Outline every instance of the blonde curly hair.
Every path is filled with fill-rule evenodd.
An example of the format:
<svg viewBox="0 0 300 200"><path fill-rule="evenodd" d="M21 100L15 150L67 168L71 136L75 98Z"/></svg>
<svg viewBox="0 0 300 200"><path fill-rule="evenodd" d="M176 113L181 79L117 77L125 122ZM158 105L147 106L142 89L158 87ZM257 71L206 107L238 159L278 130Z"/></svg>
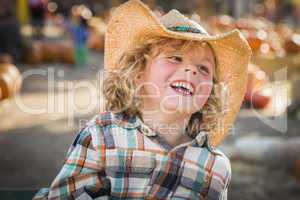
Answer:
<svg viewBox="0 0 300 200"><path fill-rule="evenodd" d="M105 101L104 108L106 110L117 113L122 113L129 117L136 116L136 115L143 120L141 109L143 105L142 99L137 96L137 87L134 81L138 75L144 71L146 66L146 58L150 56L156 56L161 52L154 52L152 51L154 47L163 47L169 44L174 40L178 40L179 44L180 50L184 50L197 41L181 40L163 37L155 37L147 40L137 47L126 51L120 58L118 68L108 71L107 76L103 82L103 93ZM186 134L194 138L200 131L209 129L202 120L204 112L211 111L212 109L216 112L220 111L220 102L215 96L215 87L213 87L211 94L206 103L202 109L192 114L192 115L185 130ZM214 84L217 78L214 74L213 80ZM215 56L215 62L217 67L217 61Z"/></svg>

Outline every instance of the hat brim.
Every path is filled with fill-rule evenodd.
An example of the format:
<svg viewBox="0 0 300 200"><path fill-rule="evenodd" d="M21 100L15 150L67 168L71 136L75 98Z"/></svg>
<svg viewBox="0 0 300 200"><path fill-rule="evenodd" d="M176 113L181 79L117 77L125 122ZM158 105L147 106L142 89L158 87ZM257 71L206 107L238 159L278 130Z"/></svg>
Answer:
<svg viewBox="0 0 300 200"><path fill-rule="evenodd" d="M158 37L165 37L179 39L198 41L205 41L209 43L213 49L216 56L217 64L216 74L218 82L225 83L229 93L227 100L228 107L226 112L223 116L218 113L213 114L214 119L212 122L212 112L207 119L204 114L204 122L218 124L208 131L213 146L220 144L226 136L234 121L239 110L245 93L247 80L247 66L251 57L251 50L246 40L238 30L234 30L220 35L209 36L193 33L170 31L161 24L159 20L147 6L138 0L133 0L125 3L115 9L108 25L105 40L104 64L106 69L112 69L118 66L117 63L124 51L134 48L149 38Z"/></svg>

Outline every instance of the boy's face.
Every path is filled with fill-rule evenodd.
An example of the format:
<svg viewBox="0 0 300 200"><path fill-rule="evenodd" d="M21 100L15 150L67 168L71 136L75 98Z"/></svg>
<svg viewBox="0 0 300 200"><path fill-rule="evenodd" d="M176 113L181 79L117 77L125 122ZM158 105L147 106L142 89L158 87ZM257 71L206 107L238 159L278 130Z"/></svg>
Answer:
<svg viewBox="0 0 300 200"><path fill-rule="evenodd" d="M156 56L151 56L147 59L146 68L139 82L138 81L139 86L144 86L143 100L145 109L158 109L169 113L178 112L186 114L191 114L201 109L211 94L215 64L214 56L211 48L205 43L202 45L197 45L193 44L189 45L184 48L180 45L180 41L174 40L169 45L162 47L155 47L151 52L157 52Z"/></svg>

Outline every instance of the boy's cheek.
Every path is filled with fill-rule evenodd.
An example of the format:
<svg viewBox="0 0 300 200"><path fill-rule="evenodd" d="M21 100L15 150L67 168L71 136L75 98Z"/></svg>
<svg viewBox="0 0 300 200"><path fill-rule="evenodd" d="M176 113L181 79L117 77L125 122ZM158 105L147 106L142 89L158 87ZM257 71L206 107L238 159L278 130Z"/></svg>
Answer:
<svg viewBox="0 0 300 200"><path fill-rule="evenodd" d="M208 86L210 87L207 86L205 87L198 88L198 92L196 93L195 94L195 99L197 104L204 104L210 96L212 91L212 87Z"/></svg>
<svg viewBox="0 0 300 200"><path fill-rule="evenodd" d="M212 82L210 81L203 81L201 82L196 85L195 92L196 95L200 95L209 94L211 92L212 88Z"/></svg>
<svg viewBox="0 0 300 200"><path fill-rule="evenodd" d="M160 74L161 73L165 74L169 74L169 73L173 72L175 67L174 64L171 63L165 60L159 60L154 63L153 62L152 69L156 72Z"/></svg>

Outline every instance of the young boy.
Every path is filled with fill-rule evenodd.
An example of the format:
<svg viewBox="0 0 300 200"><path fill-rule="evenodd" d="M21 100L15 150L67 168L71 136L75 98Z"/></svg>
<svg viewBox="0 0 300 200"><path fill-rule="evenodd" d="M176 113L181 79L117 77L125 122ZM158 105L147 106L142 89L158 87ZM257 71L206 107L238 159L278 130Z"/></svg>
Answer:
<svg viewBox="0 0 300 200"><path fill-rule="evenodd" d="M227 191L231 176L230 162L222 152L214 148L224 139L240 107L246 87L246 72L251 53L248 44L237 30L218 36L211 36L198 24L188 19L174 9L159 19L141 1L133 0L125 3L115 10L108 26L105 47L105 65L108 75L103 84L103 94L106 100L106 111L95 116L78 135L69 150L63 167L49 188L40 190L35 199L172 199L227 199Z"/></svg>

